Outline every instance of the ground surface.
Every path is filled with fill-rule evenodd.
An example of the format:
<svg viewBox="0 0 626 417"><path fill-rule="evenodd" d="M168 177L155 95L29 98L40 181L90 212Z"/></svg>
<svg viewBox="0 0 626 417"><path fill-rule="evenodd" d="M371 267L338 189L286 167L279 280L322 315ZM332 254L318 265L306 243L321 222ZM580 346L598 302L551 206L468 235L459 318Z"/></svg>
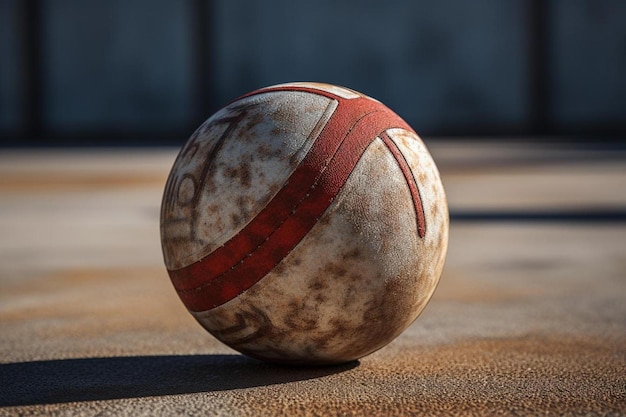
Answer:
<svg viewBox="0 0 626 417"><path fill-rule="evenodd" d="M451 236L447 266L437 292L420 318L391 345L357 362L331 368L293 368L273 366L247 359L219 343L198 326L179 301L162 266L157 217L164 182L176 152L172 150L0 151L0 415L294 415L590 415L626 415L626 152L594 146L434 141L429 144L442 173L452 213Z"/></svg>

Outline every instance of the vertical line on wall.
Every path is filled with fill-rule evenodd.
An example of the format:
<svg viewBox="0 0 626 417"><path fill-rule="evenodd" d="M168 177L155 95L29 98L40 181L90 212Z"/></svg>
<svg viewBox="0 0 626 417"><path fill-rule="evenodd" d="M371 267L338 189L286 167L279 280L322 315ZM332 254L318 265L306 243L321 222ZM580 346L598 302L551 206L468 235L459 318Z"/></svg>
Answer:
<svg viewBox="0 0 626 417"><path fill-rule="evenodd" d="M528 34L529 90L529 125L531 134L537 136L544 136L553 134L552 91L550 68L550 39L549 27L551 0L528 0Z"/></svg>
<svg viewBox="0 0 626 417"><path fill-rule="evenodd" d="M22 144L29 143L42 143L45 133L43 119L43 95L42 24L42 0L23 0L18 2L19 38L21 43L20 48L21 90L22 125L20 131L22 138Z"/></svg>
<svg viewBox="0 0 626 417"><path fill-rule="evenodd" d="M193 104L192 125L196 126L209 117L214 110L213 88L212 87L213 76L212 59L211 60L213 40L212 23L213 2L210 0L192 0L192 20L191 24L193 48L193 73Z"/></svg>

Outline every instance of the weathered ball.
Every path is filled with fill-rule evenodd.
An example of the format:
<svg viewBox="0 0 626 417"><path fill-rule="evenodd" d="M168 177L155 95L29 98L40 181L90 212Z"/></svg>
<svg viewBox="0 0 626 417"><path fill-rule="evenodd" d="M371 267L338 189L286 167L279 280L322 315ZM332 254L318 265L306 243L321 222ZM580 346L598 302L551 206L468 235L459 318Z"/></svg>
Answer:
<svg viewBox="0 0 626 417"><path fill-rule="evenodd" d="M333 85L313 83L291 83L256 90L228 104L200 126L180 151L167 181L161 208L161 237L165 263L174 286L184 304L201 325L223 343L249 356L275 362L302 364L334 364L358 359L388 344L414 321L432 296L444 266L448 237L448 208L439 173L425 145L408 124L381 103L355 91Z"/></svg>

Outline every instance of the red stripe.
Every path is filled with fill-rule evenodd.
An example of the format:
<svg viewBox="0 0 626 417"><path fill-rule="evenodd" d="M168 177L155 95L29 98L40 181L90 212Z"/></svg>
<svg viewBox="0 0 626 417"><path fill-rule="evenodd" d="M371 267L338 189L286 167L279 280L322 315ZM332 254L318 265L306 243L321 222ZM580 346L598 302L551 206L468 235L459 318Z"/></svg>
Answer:
<svg viewBox="0 0 626 417"><path fill-rule="evenodd" d="M242 259L255 250L289 217L294 209L304 198L311 187L318 182L322 172L337 150L339 146L354 122L365 114L379 108L369 100L361 99L361 106L354 106L340 103L336 112L331 118L299 166L292 174L284 186L268 204L249 224L222 246L200 261L177 271L174 283L177 289L192 289L204 284L207 279L221 275L238 264ZM267 88L258 92L267 92ZM316 93L317 89L310 91Z"/></svg>
<svg viewBox="0 0 626 417"><path fill-rule="evenodd" d="M382 132L379 136L393 155L397 162L404 176L410 191L416 215L418 234L420 238L424 238L426 230L426 227L424 211L418 187L412 171L408 163L395 142L390 138L386 132Z"/></svg>
<svg viewBox="0 0 626 417"><path fill-rule="evenodd" d="M182 269L169 271L173 283L185 305L192 311L204 311L225 303L249 288L269 272L295 247L314 225L331 203L345 182L368 145L378 134L389 128L396 127L412 130L403 120L380 104L366 98L346 99L327 93L323 94L339 101L337 109L304 159L288 180L283 188L251 222L225 244L201 260ZM307 91L315 94L326 93L304 87L280 87L276 89L259 90L259 93L286 90Z"/></svg>

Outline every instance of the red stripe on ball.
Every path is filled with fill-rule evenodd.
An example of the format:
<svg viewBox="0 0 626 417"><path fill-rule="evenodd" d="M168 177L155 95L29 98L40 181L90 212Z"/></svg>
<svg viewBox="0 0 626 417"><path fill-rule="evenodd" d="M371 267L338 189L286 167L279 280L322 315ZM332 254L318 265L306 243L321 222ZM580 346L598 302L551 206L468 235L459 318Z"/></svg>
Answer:
<svg viewBox="0 0 626 417"><path fill-rule="evenodd" d="M412 129L397 115L379 103L364 97L345 99L324 91L305 87L288 86L263 89L249 95L260 94L275 91L304 91L329 97L338 101L339 105L308 153L279 192L253 220L225 244L202 259L184 268L168 271L173 283L181 299L191 311L207 311L231 300L255 284L280 263L307 234L330 205L372 140L386 130L392 128Z"/></svg>
<svg viewBox="0 0 626 417"><path fill-rule="evenodd" d="M426 225L424 211L418 186L414 176L410 167L404 156L401 152L397 145L389 136L386 132L382 132L379 136L393 155L397 162L401 170L409 188L416 214L418 234L420 238L424 238L426 231Z"/></svg>

